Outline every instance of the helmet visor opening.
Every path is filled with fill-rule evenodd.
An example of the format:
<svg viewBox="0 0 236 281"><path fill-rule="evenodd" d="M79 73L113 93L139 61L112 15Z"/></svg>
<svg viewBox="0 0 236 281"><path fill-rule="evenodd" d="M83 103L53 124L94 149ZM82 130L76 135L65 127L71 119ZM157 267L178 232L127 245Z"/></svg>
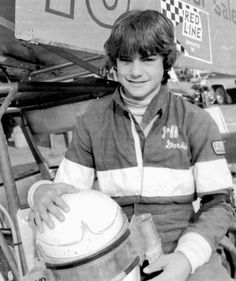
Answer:
<svg viewBox="0 0 236 281"><path fill-rule="evenodd" d="M128 236L119 246L103 255L101 255L96 259L90 259L90 263L85 261L78 263L70 264L70 266L66 265L63 268L63 265L54 267L54 269L52 265L46 264L46 267L51 270L56 280L65 281L80 281L120 281L124 279L139 263L139 258L134 250Z"/></svg>

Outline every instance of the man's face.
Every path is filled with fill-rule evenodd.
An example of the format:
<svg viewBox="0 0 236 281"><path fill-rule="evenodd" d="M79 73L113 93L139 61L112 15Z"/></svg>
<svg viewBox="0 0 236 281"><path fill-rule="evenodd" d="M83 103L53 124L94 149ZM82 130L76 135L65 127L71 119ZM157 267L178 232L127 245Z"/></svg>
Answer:
<svg viewBox="0 0 236 281"><path fill-rule="evenodd" d="M159 55L152 55L146 58L142 58L138 55L132 59L122 58L117 59L117 77L120 83L123 85L125 93L127 97L139 100L143 100L154 93L159 87L161 83L163 76L164 71L163 64L163 57Z"/></svg>

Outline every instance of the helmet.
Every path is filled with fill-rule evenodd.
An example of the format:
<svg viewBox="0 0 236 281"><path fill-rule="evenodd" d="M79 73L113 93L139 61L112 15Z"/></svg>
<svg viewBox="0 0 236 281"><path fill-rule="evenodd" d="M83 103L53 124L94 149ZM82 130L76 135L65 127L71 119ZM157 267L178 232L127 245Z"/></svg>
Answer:
<svg viewBox="0 0 236 281"><path fill-rule="evenodd" d="M140 280L138 266L139 258L132 246L129 237L128 220L119 205L112 199L103 193L95 190L88 190L77 193L61 195L70 208L70 212L64 214L65 220L61 222L51 215L51 218L56 226L52 229L48 228L46 224L44 226L44 232L42 233L36 230L35 237L36 247L41 258L47 267L55 276L55 278L65 281L70 280L81 280L85 281L96 280L100 281L123 280Z"/></svg>

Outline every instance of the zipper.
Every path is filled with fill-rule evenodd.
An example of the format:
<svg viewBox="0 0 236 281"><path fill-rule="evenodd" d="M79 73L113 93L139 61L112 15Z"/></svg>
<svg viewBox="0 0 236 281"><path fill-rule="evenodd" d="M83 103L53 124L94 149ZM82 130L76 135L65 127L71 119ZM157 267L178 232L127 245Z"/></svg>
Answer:
<svg viewBox="0 0 236 281"><path fill-rule="evenodd" d="M133 135L135 147L136 157L137 163L141 178L140 181L140 196L142 195L143 183L143 154L144 146L142 150L140 139L139 136L139 135L135 127L135 124L133 119L131 115L132 114L128 114L130 115L131 125L131 130Z"/></svg>

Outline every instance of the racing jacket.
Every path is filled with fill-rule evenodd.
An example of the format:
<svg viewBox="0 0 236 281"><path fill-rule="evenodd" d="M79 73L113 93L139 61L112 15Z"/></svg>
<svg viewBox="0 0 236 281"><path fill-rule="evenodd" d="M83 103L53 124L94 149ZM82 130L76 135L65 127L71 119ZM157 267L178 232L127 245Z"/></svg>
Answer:
<svg viewBox="0 0 236 281"><path fill-rule="evenodd" d="M233 207L225 200L221 200L207 208L195 219L192 203L197 197L213 194L227 194L232 185L232 179L224 155L224 146L216 123L204 110L172 94L165 84L150 103L144 115L140 126L125 105L119 93L119 88L111 95L95 100L89 111L82 115L78 115L72 141L58 169L55 182L65 182L81 189L97 188L117 200L123 207L128 216L141 213L151 213L163 243L164 252L181 251L189 259L193 271L208 261L212 253L227 231L233 216ZM92 185L97 178L97 186Z"/></svg>

